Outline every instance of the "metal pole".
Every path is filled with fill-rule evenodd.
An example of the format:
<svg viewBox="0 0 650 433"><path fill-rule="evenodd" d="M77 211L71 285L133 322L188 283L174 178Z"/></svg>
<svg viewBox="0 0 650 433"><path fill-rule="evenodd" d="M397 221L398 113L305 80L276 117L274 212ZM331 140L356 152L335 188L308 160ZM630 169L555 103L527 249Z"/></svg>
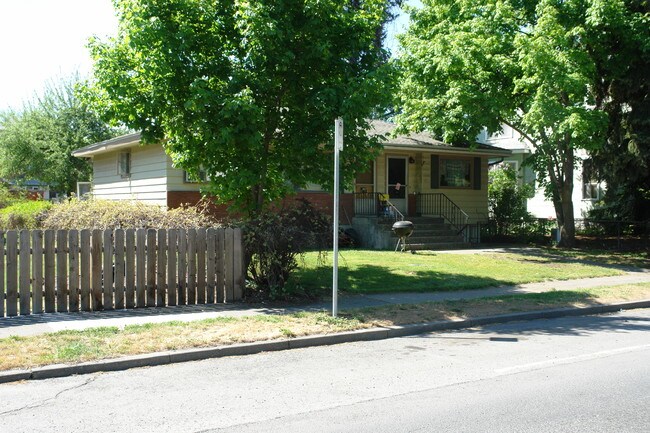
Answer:
<svg viewBox="0 0 650 433"><path fill-rule="evenodd" d="M333 270L332 293L332 316L337 318L338 312L338 243L339 221L339 153L343 148L343 121L340 117L335 120L335 135L334 158L334 181L333 214Z"/></svg>

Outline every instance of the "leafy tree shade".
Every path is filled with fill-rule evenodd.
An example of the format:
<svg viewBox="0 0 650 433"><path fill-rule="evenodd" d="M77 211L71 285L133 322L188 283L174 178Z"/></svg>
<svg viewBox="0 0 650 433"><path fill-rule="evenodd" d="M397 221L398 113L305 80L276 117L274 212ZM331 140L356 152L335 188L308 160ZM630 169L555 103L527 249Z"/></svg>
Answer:
<svg viewBox="0 0 650 433"><path fill-rule="evenodd" d="M576 149L594 150L601 147L607 134L608 116L598 86L612 74L619 74L617 67L602 71L601 62L613 47L602 42L612 20L642 22L648 18L631 9L623 0L485 0L424 0L423 9L411 11L412 25L402 39L404 54L400 61L404 74L400 97L404 112L398 119L403 127L419 130L428 129L451 141L472 141L484 125L491 132L499 130L501 124L508 124L535 145L535 153L532 161L540 182L553 202L564 245L573 245L575 235L572 196ZM619 58L624 64L630 59Z"/></svg>
<svg viewBox="0 0 650 433"><path fill-rule="evenodd" d="M47 85L42 94L29 103L20 111L10 110L0 113L0 177L20 183L29 180L39 180L49 185L52 190L67 193L76 191L76 181L89 180L92 172L91 166L85 161L71 156L72 151L87 145L113 137L119 132L109 127L79 99L75 93L75 86L79 79L78 75L51 82Z"/></svg>
<svg viewBox="0 0 650 433"><path fill-rule="evenodd" d="M95 62L95 81L88 86L89 97L106 115L142 132L145 142L161 141L175 165L190 171L205 170L211 180L209 191L222 202L229 202L254 214L270 201L283 196L294 188L312 182L330 186L334 119L341 116L345 123L345 148L341 163L343 178L349 181L379 147L377 141L366 137L367 119L385 103L389 75L385 67L386 54L377 42L394 1L286 0L221 1L193 0L116 0L115 5L120 21L118 37L105 42L94 40L89 45Z"/></svg>
<svg viewBox="0 0 650 433"><path fill-rule="evenodd" d="M607 186L603 209L598 209L595 216L599 218L617 218L639 221L650 219L650 1L626 0L626 13L611 16L603 23L607 30L600 35L601 50L597 52L597 68L606 77L597 88L598 97L610 120L607 139L603 147L595 150L590 154L601 179L606 181Z"/></svg>

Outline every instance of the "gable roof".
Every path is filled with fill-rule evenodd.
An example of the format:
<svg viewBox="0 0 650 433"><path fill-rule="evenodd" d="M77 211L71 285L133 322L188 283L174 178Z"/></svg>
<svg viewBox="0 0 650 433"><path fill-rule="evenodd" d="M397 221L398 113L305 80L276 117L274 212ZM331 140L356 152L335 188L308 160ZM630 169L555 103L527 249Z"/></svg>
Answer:
<svg viewBox="0 0 650 433"><path fill-rule="evenodd" d="M508 150L480 143L475 143L474 145L450 144L436 139L431 135L427 133L411 133L407 135L398 135L394 137L392 135L397 126L393 123L377 120L372 120L370 135L382 135L386 137L383 143L384 148L397 149L432 150L446 152L453 152L474 153L493 156L507 156L512 153Z"/></svg>
<svg viewBox="0 0 650 433"><path fill-rule="evenodd" d="M432 150L446 152L453 152L474 153L495 156L506 156L512 153L508 150L480 143L476 143L474 146L466 145L454 145L437 140L427 133L413 133L406 135L398 135L393 138L392 134L396 127L394 123L387 122L379 120L372 120L370 123L371 127L369 134L375 136L380 135L385 137L382 144L384 148L397 149ZM76 157L91 157L95 155L120 149L132 147L139 144L141 139L141 133L132 133L90 145L73 151L72 155Z"/></svg>

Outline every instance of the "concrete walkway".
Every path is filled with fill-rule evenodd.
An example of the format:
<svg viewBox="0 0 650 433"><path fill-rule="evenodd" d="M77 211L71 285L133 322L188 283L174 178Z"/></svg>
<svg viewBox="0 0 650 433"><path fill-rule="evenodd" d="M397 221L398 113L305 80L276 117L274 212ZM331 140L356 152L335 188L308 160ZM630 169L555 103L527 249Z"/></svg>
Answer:
<svg viewBox="0 0 650 433"><path fill-rule="evenodd" d="M300 311L310 311L331 310L331 300L318 303L287 307L274 307L261 305L237 304L200 305L97 312L59 313L50 313L4 318L0 318L0 339L12 336L26 336L65 330L78 330L98 327L111 326L122 328L127 325L176 321L194 321L208 318L288 313ZM470 299L514 294L537 293L553 290L565 290L650 282L650 270L636 269L619 276L559 281L550 281L512 286L502 286L473 290L431 293L390 293L366 295L339 296L339 310L395 304L410 304L435 301Z"/></svg>

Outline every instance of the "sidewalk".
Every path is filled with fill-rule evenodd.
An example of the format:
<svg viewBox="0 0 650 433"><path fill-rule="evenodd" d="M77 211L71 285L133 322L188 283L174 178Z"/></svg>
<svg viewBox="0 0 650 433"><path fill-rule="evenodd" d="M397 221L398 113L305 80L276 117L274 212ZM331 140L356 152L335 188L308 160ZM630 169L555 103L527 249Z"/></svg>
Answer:
<svg viewBox="0 0 650 433"><path fill-rule="evenodd" d="M194 321L217 317L225 317L288 313L302 311L331 310L331 300L316 303L282 308L245 304L229 304L199 305L96 312L61 313L50 313L4 318L0 318L0 338L35 335L64 330L79 330L97 327L106 327L111 326L121 328L127 325L176 321ZM382 294L339 296L339 310L381 306L393 304L411 304L436 301L471 299L515 294L536 293L554 290L565 290L650 282L650 271L640 269L618 276L558 281L550 281L512 286L503 286L473 290L431 293L386 293Z"/></svg>

